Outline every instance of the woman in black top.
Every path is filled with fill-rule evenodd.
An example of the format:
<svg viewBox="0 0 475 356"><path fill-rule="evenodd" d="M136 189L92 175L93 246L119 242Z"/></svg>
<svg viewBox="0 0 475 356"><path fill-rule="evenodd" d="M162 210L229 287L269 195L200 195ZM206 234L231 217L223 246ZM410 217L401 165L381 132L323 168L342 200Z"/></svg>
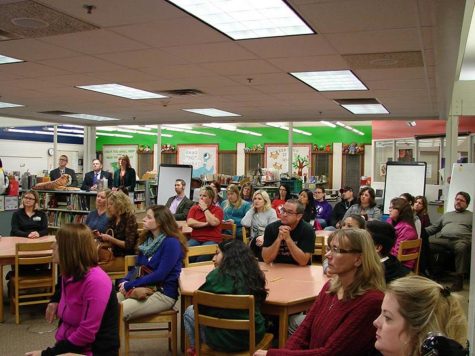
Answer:
<svg viewBox="0 0 475 356"><path fill-rule="evenodd" d="M304 189L300 191L298 200L303 204L305 208L304 212L303 217L302 219L307 222L310 223L310 221L315 219L316 213L315 208L315 204L313 194L309 189Z"/></svg>
<svg viewBox="0 0 475 356"><path fill-rule="evenodd" d="M39 196L36 191L30 190L25 193L22 198L22 207L15 212L13 214L11 222L11 236L16 236L30 238L37 238L48 234L48 220L46 215L43 211L39 210Z"/></svg>
<svg viewBox="0 0 475 356"><path fill-rule="evenodd" d="M119 160L120 165L119 169L114 172L113 188L112 189L113 191L118 190L119 187L125 187L128 192L134 192L135 187L136 183L136 174L135 170L131 166L129 157L126 155L122 155Z"/></svg>

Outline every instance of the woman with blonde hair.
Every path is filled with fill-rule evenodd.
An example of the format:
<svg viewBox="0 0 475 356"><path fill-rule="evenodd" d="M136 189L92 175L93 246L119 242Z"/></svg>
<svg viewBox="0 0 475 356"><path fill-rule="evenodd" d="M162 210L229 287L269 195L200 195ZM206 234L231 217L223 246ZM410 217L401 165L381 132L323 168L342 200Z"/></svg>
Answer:
<svg viewBox="0 0 475 356"><path fill-rule="evenodd" d="M116 191L121 187L125 187L128 192L134 192L135 187L136 183L136 173L135 169L131 167L130 159L127 155L123 155L119 157L119 168L114 172L113 185L112 190Z"/></svg>
<svg viewBox="0 0 475 356"><path fill-rule="evenodd" d="M249 202L245 201L240 197L238 185L232 184L227 187L227 200L223 201L221 204L224 214L224 222L230 222L236 224L236 237L240 239L242 238L242 226L241 221L244 216L251 206Z"/></svg>
<svg viewBox="0 0 475 356"><path fill-rule="evenodd" d="M86 219L85 224L95 233L102 233L106 232L107 227L109 224L109 218L107 214L107 199L111 192L111 190L107 188L97 191L96 200L96 210L91 211L88 215Z"/></svg>
<svg viewBox="0 0 475 356"><path fill-rule="evenodd" d="M121 191L112 191L108 197L107 202L107 213L110 219L106 229L106 233L101 233L97 235L100 240L111 244L114 257L110 262L100 265L107 272L115 272L124 270L124 256L135 254L135 248L138 237L138 226L135 214L134 208L128 196Z"/></svg>
<svg viewBox="0 0 475 356"><path fill-rule="evenodd" d="M296 331L287 341L283 349L270 349L266 355L367 355L374 351L375 329L372 325L374 318L379 314L381 303L383 299L384 279L383 270L371 237L367 231L360 229L342 229L334 232L328 239L328 249L326 255L329 261L329 271L333 277L325 284L305 318ZM255 355L265 355L266 351L260 350Z"/></svg>
<svg viewBox="0 0 475 356"><path fill-rule="evenodd" d="M264 239L264 232L267 225L277 220L277 215L275 211L272 207L270 198L268 194L265 190L258 190L253 194L252 207L247 212L241 221L242 226L250 228L250 248L259 259L261 259L261 252Z"/></svg>
<svg viewBox="0 0 475 356"><path fill-rule="evenodd" d="M381 308L381 313L374 323L377 330L375 348L385 356L392 355L407 355L416 356L421 355L420 350L423 343L429 332L439 332L463 345L467 343L467 321L460 303L460 297L441 285L431 280L420 276L412 275L396 279L388 285Z"/></svg>

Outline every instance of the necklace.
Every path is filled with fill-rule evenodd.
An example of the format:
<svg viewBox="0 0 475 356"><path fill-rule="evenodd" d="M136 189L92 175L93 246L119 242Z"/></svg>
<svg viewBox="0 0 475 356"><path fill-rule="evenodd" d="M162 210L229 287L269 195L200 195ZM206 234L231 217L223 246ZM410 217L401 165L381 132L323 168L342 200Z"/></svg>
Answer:
<svg viewBox="0 0 475 356"><path fill-rule="evenodd" d="M329 307L328 310L331 311L338 300L338 298L336 294L335 294Z"/></svg>

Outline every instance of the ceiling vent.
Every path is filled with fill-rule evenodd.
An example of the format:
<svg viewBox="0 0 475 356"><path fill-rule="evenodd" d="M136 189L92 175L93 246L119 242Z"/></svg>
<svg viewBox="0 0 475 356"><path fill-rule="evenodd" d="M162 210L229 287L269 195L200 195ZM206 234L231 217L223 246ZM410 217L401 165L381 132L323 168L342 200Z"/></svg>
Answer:
<svg viewBox="0 0 475 356"><path fill-rule="evenodd" d="M190 96L201 95L205 93L200 90L196 89L176 89L172 90L161 90L156 92L162 94L169 96Z"/></svg>
<svg viewBox="0 0 475 356"><path fill-rule="evenodd" d="M45 111L39 112L37 113L44 114L53 115L57 115L61 116L62 115L67 115L74 114L76 113L63 111L57 110L53 110L51 111Z"/></svg>
<svg viewBox="0 0 475 356"><path fill-rule="evenodd" d="M31 0L11 2L0 1L0 39L5 40L28 38L39 38L49 36L93 30L98 29L98 27L70 16L62 13Z"/></svg>
<svg viewBox="0 0 475 356"><path fill-rule="evenodd" d="M421 51L410 51L406 52L373 53L361 54L341 55L348 63L351 69L381 69L398 68L419 67L423 67L423 59Z"/></svg>

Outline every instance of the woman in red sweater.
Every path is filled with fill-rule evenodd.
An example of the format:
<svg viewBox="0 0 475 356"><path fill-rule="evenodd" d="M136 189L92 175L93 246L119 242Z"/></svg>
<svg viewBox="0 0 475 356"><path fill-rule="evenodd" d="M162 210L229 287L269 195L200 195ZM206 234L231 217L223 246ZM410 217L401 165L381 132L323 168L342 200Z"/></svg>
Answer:
<svg viewBox="0 0 475 356"><path fill-rule="evenodd" d="M308 355L316 356L325 355L331 356L342 355L366 355L374 350L375 334L375 329L372 324L373 318L378 316L384 295L382 291L385 285L382 266L371 237L367 231L360 229L336 230L329 238L327 257L329 261L329 270L334 277L325 284L305 318L294 334L289 339L283 349L271 349L267 351L259 350L254 354L258 356L263 355L271 356L278 355L301 356Z"/></svg>

